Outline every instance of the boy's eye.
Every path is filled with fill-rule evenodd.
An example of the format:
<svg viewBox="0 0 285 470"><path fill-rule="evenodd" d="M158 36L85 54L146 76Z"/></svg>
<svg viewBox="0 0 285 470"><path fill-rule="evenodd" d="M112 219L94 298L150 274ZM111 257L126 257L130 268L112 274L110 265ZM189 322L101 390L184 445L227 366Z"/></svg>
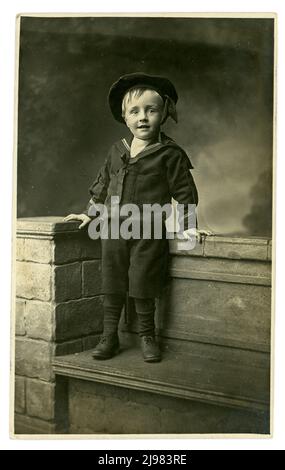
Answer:
<svg viewBox="0 0 285 470"><path fill-rule="evenodd" d="M139 113L139 110L137 109L130 109L129 112L130 115L135 115ZM148 113L152 114L157 112L158 110L155 108L151 108L147 110L147 114Z"/></svg>

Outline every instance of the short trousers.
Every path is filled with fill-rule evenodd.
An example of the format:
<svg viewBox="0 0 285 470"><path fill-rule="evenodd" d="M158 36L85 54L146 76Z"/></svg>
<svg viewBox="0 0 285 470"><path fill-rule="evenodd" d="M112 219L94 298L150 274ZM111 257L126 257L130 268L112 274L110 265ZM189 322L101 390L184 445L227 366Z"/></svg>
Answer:
<svg viewBox="0 0 285 470"><path fill-rule="evenodd" d="M167 281L169 256L169 245L164 230L162 239L143 239L145 238L124 240L123 238L113 239L102 239L102 294L124 294L128 292L129 297L144 298L159 297Z"/></svg>

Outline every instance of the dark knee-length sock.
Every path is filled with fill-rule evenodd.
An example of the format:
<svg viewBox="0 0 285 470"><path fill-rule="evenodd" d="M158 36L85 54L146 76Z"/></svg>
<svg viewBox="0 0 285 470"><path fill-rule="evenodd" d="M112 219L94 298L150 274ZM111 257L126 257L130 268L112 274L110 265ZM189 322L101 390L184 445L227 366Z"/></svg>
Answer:
<svg viewBox="0 0 285 470"><path fill-rule="evenodd" d="M135 306L138 317L139 327L139 336L154 336L155 332L155 323L154 319L155 311L155 298L149 298L141 299L135 298Z"/></svg>
<svg viewBox="0 0 285 470"><path fill-rule="evenodd" d="M108 335L111 334L116 333L118 329L118 325L120 318L125 299L125 296L120 294L105 294L103 303L104 309L104 334Z"/></svg>

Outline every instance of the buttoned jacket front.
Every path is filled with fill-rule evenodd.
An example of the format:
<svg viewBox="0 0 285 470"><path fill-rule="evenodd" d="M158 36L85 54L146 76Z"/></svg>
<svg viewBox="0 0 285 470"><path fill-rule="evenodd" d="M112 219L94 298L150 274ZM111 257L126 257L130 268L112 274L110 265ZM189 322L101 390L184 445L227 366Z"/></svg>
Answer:
<svg viewBox="0 0 285 470"><path fill-rule="evenodd" d="M97 177L89 189L91 197L87 208L87 212L92 204L97 203L105 204L109 211L111 196L117 196L120 204L132 203L141 206L145 204L162 204L171 203L172 197L179 203L184 205L193 204L198 205L198 194L194 180L190 171L193 167L185 151L171 139L161 132L161 141L148 146L134 158L130 158L130 147L132 136L128 139L123 139L113 144L105 161L99 172Z"/></svg>

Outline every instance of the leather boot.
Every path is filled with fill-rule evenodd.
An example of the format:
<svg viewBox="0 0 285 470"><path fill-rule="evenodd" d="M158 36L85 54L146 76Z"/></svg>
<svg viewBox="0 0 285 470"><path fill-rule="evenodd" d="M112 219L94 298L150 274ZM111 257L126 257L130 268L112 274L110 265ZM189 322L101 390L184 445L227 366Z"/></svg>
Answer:
<svg viewBox="0 0 285 470"><path fill-rule="evenodd" d="M112 334L103 334L98 344L92 353L92 358L102 360L111 358L117 354L119 350L119 340L117 332Z"/></svg>
<svg viewBox="0 0 285 470"><path fill-rule="evenodd" d="M159 362L161 359L160 349L153 336L142 336L141 339L141 347L143 355L144 361L147 362Z"/></svg>

